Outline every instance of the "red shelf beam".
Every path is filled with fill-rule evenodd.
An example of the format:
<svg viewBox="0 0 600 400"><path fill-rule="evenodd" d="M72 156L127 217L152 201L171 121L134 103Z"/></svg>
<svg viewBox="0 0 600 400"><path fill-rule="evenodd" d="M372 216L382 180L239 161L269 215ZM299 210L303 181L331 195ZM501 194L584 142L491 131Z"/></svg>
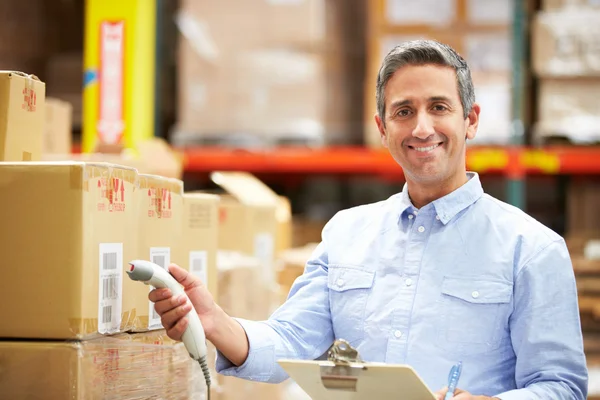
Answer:
<svg viewBox="0 0 600 400"><path fill-rule="evenodd" d="M402 174L402 170L385 149L378 150L359 147L334 147L318 149L300 148L295 147L263 150L247 150L215 147L176 148L183 155L185 172L204 173L217 170L240 170L254 173L299 174L356 174L398 176ZM506 146L492 147L468 147L467 154L467 166L471 170L483 173L498 173L517 177L527 174L547 174L600 175L600 146L556 146L541 148L513 147ZM79 148L73 145L73 151L78 152Z"/></svg>

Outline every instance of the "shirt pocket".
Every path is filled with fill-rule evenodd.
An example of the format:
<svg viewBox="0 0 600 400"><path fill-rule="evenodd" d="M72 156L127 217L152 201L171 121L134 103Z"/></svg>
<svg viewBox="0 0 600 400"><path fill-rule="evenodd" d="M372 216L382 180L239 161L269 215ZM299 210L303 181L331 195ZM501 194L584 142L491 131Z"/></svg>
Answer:
<svg viewBox="0 0 600 400"><path fill-rule="evenodd" d="M442 286L442 294L440 308L440 317L438 328L438 345L451 354L471 355L485 353L499 348L507 336L506 322L512 298L513 288L512 283L504 281L466 278L445 277Z"/></svg>
<svg viewBox="0 0 600 400"><path fill-rule="evenodd" d="M362 340L364 338L365 316L367 301L372 290L374 279L374 272L368 271L354 267L334 266L330 265L328 273L328 285L329 291L330 309L334 332L336 339L344 339L352 343Z"/></svg>

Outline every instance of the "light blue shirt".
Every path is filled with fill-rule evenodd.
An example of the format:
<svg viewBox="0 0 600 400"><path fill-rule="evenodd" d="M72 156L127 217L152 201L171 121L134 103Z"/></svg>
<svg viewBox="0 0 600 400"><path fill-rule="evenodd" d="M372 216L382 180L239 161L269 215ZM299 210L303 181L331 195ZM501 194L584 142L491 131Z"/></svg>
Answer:
<svg viewBox="0 0 600 400"><path fill-rule="evenodd" d="M219 353L216 370L225 375L272 383L284 381L288 376L275 361L284 358L314 359L326 352L336 337L348 340L366 361L411 365L433 391L445 387L451 366L462 359L463 369L458 386L476 395L494 396L504 400L584 400L587 395L588 376L583 347L575 279L568 251L561 237L523 212L484 193L478 175L470 172L467 184L418 210L411 203L406 189L384 201L341 211L324 228L321 242L306 266L304 274L296 280L285 303L266 321L239 320L247 334L250 346L249 356L243 365L235 367Z"/></svg>

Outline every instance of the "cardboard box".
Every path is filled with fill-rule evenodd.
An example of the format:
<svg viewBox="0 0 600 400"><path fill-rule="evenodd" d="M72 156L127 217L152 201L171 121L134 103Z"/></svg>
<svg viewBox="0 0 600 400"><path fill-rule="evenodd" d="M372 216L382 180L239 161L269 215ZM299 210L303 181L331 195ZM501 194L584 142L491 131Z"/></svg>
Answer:
<svg viewBox="0 0 600 400"><path fill-rule="evenodd" d="M240 48L257 47L288 47L309 48L321 45L326 38L326 0L267 1L263 0L223 0L217 3L208 3L191 0L182 0L180 7L180 12L177 19L182 32L189 40L193 40L199 47L208 45L207 41L211 41L220 55ZM230 29L231 25L236 27L235 32Z"/></svg>
<svg viewBox="0 0 600 400"><path fill-rule="evenodd" d="M242 172L213 172L211 176L211 180L227 192L221 196L219 207L219 250L226 250L239 252L255 257L260 261L263 279L268 282L275 282L274 262L275 258L276 238L278 228L276 211L279 201L278 196L267 186L251 174Z"/></svg>
<svg viewBox="0 0 600 400"><path fill-rule="evenodd" d="M136 226L139 233L138 248L135 259L149 260L165 268L171 263L173 255L177 253L177 247L181 241L183 204L183 181L176 179L163 177L155 175L138 174L135 203L138 216L137 223L131 226ZM162 328L160 317L154 310L154 304L148 300L148 293L152 288L135 281L136 286L131 288L131 292L125 294L124 303L129 305L135 312L135 320L132 328L132 332L140 332Z"/></svg>
<svg viewBox="0 0 600 400"><path fill-rule="evenodd" d="M114 165L73 162L22 162L18 163L0 163L0 183L3 195L0 200L0 216L4 227L0 232L0 251L3 255L4 277L0 284L0 289L6 297L21 300L0 309L0 318L7 323L0 324L0 338L86 339L101 334L112 334L126 329L132 311L122 298L129 282L123 280L125 263L136 254L135 245L137 230L130 228L135 226L134 188L137 172L133 169Z"/></svg>
<svg viewBox="0 0 600 400"><path fill-rule="evenodd" d="M178 97L177 122L172 140L179 144L214 142L250 146L287 142L308 142L315 145L336 142L347 142L351 132L360 135L361 121L356 115L356 107L362 107L362 65L361 50L364 46L360 40L362 28L354 6L339 0L296 0L292 1L226 0L218 5L188 0L183 2L177 21L181 33L178 44ZM245 104L245 107L231 107L231 104ZM230 27L236 26L235 33Z"/></svg>
<svg viewBox="0 0 600 400"><path fill-rule="evenodd" d="M276 212L277 227L275 253L277 255L286 250L292 247L292 213L291 204L288 198L284 196L278 196L278 202Z"/></svg>
<svg viewBox="0 0 600 400"><path fill-rule="evenodd" d="M181 179L183 175L183 164L182 155L176 151L162 138L155 138L138 143L136 152L126 149L120 150L115 153L61 153L52 154L47 153L42 155L43 161L66 161L107 162L131 167L137 169L139 173L146 174L163 176L169 178Z"/></svg>
<svg viewBox="0 0 600 400"><path fill-rule="evenodd" d="M600 182L592 180L588 180L574 179L569 185L567 192L567 231L569 236L575 236L579 235L584 236L586 232L600 232L600 210L598 206L600 203Z"/></svg>
<svg viewBox="0 0 600 400"><path fill-rule="evenodd" d="M41 159L43 135L45 120L45 83L41 81L35 76L15 71L0 71L0 120L2 124L0 128L0 161L37 161Z"/></svg>
<svg viewBox="0 0 600 400"><path fill-rule="evenodd" d="M585 144L594 143L600 140L600 105L597 101L597 95L600 91L600 78L571 78L569 79L540 79L538 87L538 108L537 113L538 119L534 127L534 132L537 138L541 139L554 136L565 137L575 143Z"/></svg>
<svg viewBox="0 0 600 400"><path fill-rule="evenodd" d="M218 297L217 270L216 260L218 245L219 217L218 218L219 196L203 193L183 193L183 200L182 227L181 242L177 248L172 261L199 277L214 297Z"/></svg>
<svg viewBox="0 0 600 400"><path fill-rule="evenodd" d="M154 398L186 400L192 398L202 398L206 392L205 385L192 385L193 380L200 378L194 372L194 367L198 365L190 358L183 343L170 340L163 332L156 335L141 337L135 335L125 334L86 341L4 341L0 342L0 371L0 392L12 399L66 399L79 400L113 398L133 399Z"/></svg>
<svg viewBox="0 0 600 400"><path fill-rule="evenodd" d="M307 262L310 258L317 247L317 243L311 243L304 246L287 250L280 254L277 261L277 280L280 289L279 294L280 298L279 302L283 304L287 298L291 288L296 279L303 274Z"/></svg>
<svg viewBox="0 0 600 400"><path fill-rule="evenodd" d="M323 135L325 130L327 91L324 59L318 55L285 49L249 48L221 55L217 61L208 61L199 56L189 42L182 41L179 48L179 104L184 105L178 109L177 132L216 138L236 134L253 135L257 137L302 136L310 137ZM244 104L244 107L231 107L231 104Z"/></svg>
<svg viewBox="0 0 600 400"><path fill-rule="evenodd" d="M72 105L65 101L50 97L46 98L45 111L45 125L43 137L43 145L42 152L45 154L69 154L72 150Z"/></svg>
<svg viewBox="0 0 600 400"><path fill-rule="evenodd" d="M600 76L600 41L599 36L600 6L597 10L589 9L568 9L557 12L540 12L535 15L532 28L532 62L534 72L541 77L567 77Z"/></svg>
<svg viewBox="0 0 600 400"><path fill-rule="evenodd" d="M585 9L596 8L600 7L600 2L597 0L542 0L541 6L543 10L548 11L552 10L552 11L568 9Z"/></svg>

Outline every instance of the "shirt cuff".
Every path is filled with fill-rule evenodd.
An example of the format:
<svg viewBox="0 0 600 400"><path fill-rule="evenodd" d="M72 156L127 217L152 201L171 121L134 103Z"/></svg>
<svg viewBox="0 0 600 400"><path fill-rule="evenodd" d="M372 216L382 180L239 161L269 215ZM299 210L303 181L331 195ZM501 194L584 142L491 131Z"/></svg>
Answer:
<svg viewBox="0 0 600 400"><path fill-rule="evenodd" d="M254 381L265 382L269 380L273 373L274 366L276 365L274 342L272 339L273 329L264 322L252 321L238 318L234 318L242 327L245 331L249 342L249 353L247 359L241 366L237 367L226 358L221 352L217 350L217 356L215 366L216 372L226 376L234 376L240 378Z"/></svg>

